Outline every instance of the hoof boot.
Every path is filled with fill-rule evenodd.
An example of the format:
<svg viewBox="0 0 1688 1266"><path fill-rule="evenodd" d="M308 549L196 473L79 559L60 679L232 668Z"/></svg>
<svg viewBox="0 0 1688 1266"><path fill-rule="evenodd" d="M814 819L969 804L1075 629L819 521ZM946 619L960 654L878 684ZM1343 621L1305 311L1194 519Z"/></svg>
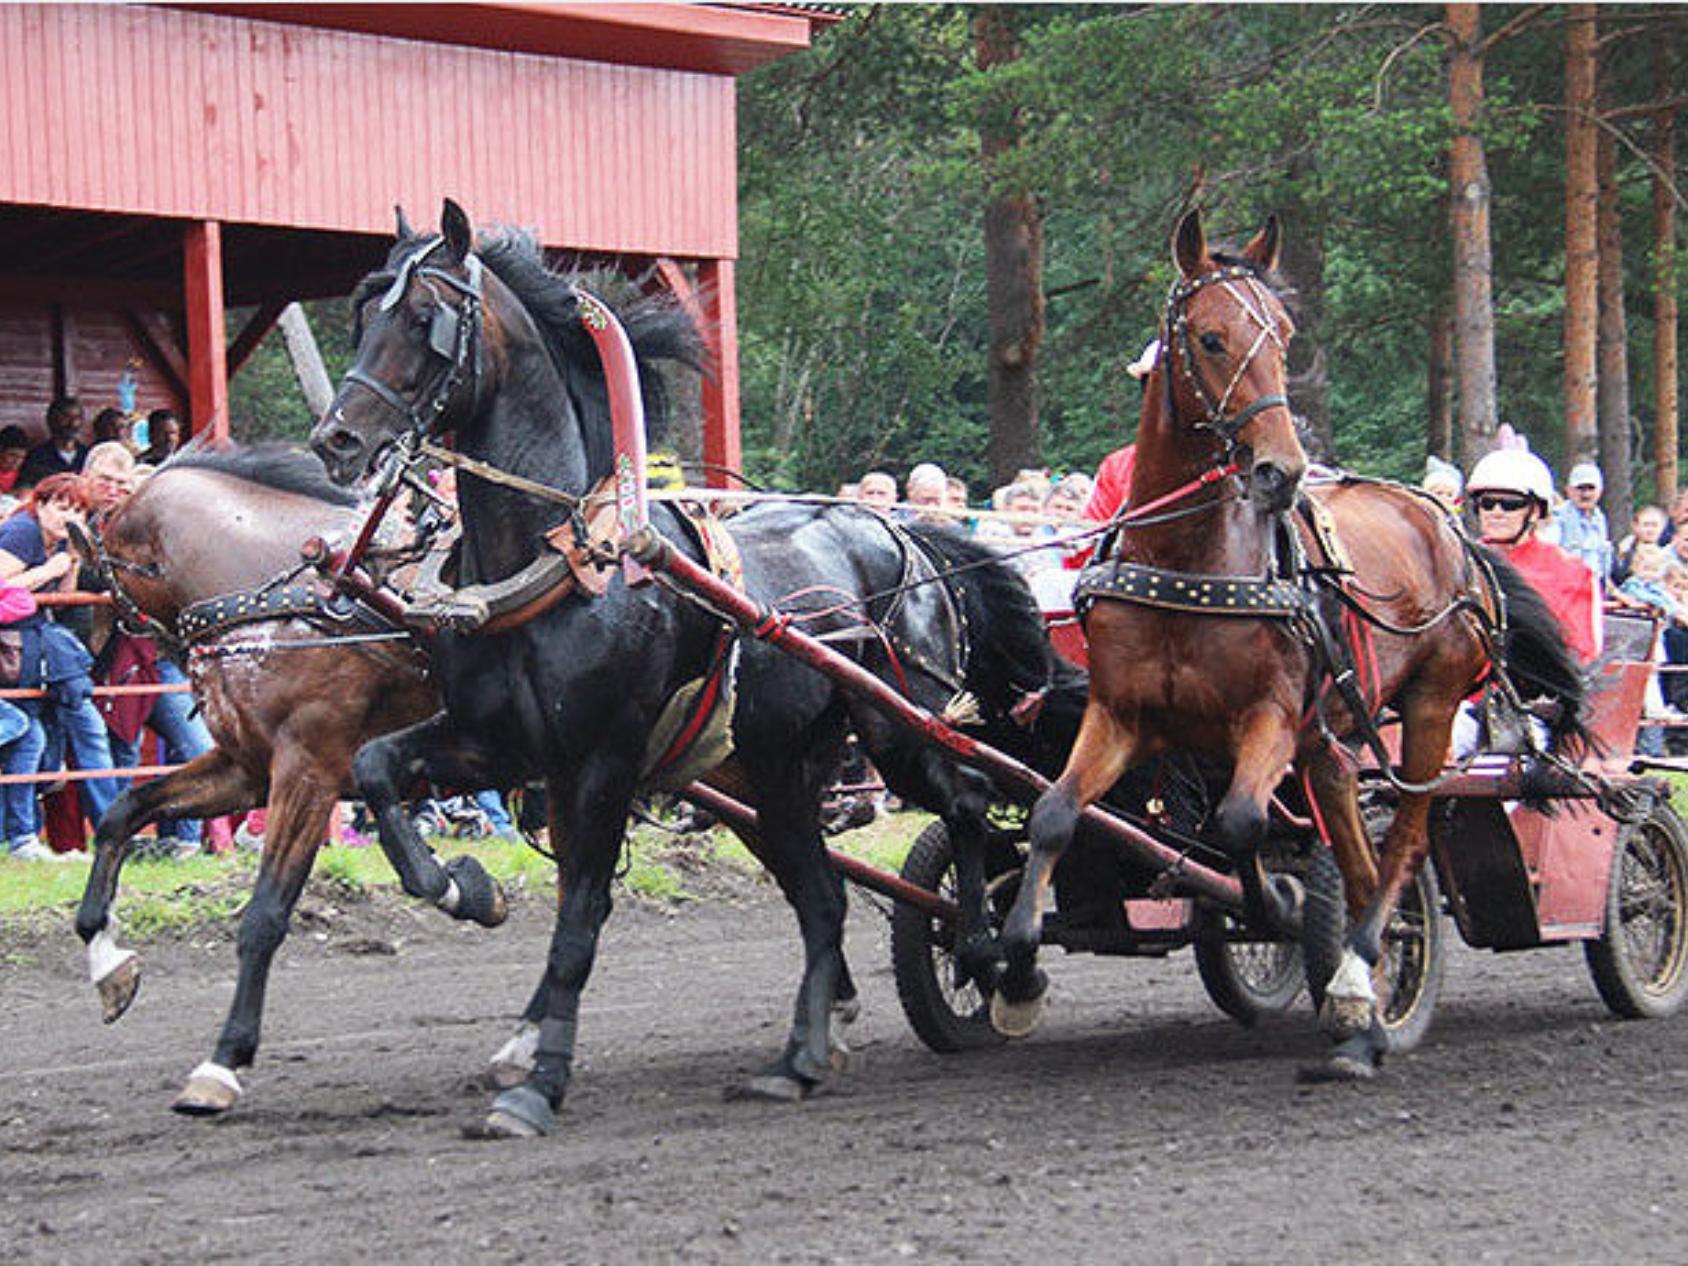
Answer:
<svg viewBox="0 0 1688 1266"><path fill-rule="evenodd" d="M496 1098L485 1122L484 1138L531 1138L547 1136L554 1132L557 1122L556 1114L542 1093L524 1084L505 1091Z"/></svg>

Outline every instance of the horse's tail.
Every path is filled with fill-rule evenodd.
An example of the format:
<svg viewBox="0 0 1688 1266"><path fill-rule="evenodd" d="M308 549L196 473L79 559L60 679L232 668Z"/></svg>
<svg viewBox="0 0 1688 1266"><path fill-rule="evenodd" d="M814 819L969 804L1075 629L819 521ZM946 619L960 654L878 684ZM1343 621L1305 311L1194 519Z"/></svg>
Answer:
<svg viewBox="0 0 1688 1266"><path fill-rule="evenodd" d="M1536 589L1514 567L1494 551L1477 547L1500 587L1506 606L1506 636L1501 652L1501 665L1525 699L1545 696L1557 705L1546 717L1554 748L1565 751L1591 751L1595 744L1589 725L1591 679L1566 641L1558 620Z"/></svg>
<svg viewBox="0 0 1688 1266"><path fill-rule="evenodd" d="M968 643L965 684L991 714L1005 715L1026 698L1047 690L1053 678L1054 660L1041 612L1027 584L1016 570L990 547L948 526L914 523L905 529L940 571L961 609Z"/></svg>

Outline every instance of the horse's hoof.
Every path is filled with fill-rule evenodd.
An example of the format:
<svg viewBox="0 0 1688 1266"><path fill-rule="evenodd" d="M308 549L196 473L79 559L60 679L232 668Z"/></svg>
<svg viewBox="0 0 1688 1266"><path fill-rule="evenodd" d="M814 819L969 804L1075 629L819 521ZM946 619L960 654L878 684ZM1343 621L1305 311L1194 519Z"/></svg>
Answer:
<svg viewBox="0 0 1688 1266"><path fill-rule="evenodd" d="M452 913L455 918L474 921L485 927L497 927L506 920L508 912L506 898L501 888L476 859L466 854L447 861L444 868L447 875L456 885L458 892L458 902Z"/></svg>
<svg viewBox="0 0 1688 1266"><path fill-rule="evenodd" d="M123 951L124 957L95 983L101 1003L103 1022L112 1024L126 1013L138 992L141 976L140 958L131 951Z"/></svg>
<svg viewBox="0 0 1688 1266"><path fill-rule="evenodd" d="M989 1018L993 1029L1004 1037L1015 1039L1029 1036L1040 1024L1045 996L1041 993L1026 1000L1012 1001L999 991L992 995Z"/></svg>
<svg viewBox="0 0 1688 1266"><path fill-rule="evenodd" d="M232 1070L207 1062L195 1069L184 1088L172 1104L172 1110L180 1114L192 1116L217 1116L233 1108L243 1094L240 1083Z"/></svg>
<svg viewBox="0 0 1688 1266"><path fill-rule="evenodd" d="M532 1138L548 1136L555 1130L557 1122L556 1114L543 1094L524 1083L505 1091L496 1098L484 1124L483 1136L490 1138Z"/></svg>
<svg viewBox="0 0 1688 1266"><path fill-rule="evenodd" d="M501 1090L511 1089L521 1084L532 1070L536 1055L539 1035L539 1025L524 1020L519 1026L516 1032L491 1059L487 1075L494 1087Z"/></svg>
<svg viewBox="0 0 1688 1266"><path fill-rule="evenodd" d="M777 1071L770 1071L757 1074L727 1089L724 1094L725 1100L734 1102L753 1101L787 1103L801 1103L812 1093L816 1084L793 1074Z"/></svg>
<svg viewBox="0 0 1688 1266"><path fill-rule="evenodd" d="M1320 1010L1319 1021L1321 1030L1336 1042L1344 1042L1367 1031L1373 1021L1374 999L1365 997L1340 997L1327 995Z"/></svg>

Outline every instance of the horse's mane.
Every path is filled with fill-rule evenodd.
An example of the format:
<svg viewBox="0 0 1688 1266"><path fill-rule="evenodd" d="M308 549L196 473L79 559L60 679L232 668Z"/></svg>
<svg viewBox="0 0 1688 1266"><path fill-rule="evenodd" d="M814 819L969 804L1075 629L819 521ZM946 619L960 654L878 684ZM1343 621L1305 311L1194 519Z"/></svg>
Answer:
<svg viewBox="0 0 1688 1266"><path fill-rule="evenodd" d="M332 505L351 507L359 504L358 493L333 483L318 457L307 450L281 443L263 443L214 449L183 449L173 456L160 468L160 472L187 469L199 469L227 475L280 491L312 498Z"/></svg>
<svg viewBox="0 0 1688 1266"><path fill-rule="evenodd" d="M597 479L611 470L613 446L608 393L597 348L581 320L576 285L585 284L588 274L554 272L546 266L538 241L527 231L503 228L483 238L476 249L485 266L515 294L546 337L545 347L566 385L581 420L590 476ZM639 364L648 440L655 446L667 438L670 416L668 394L653 362L670 361L701 370L707 358L702 341L690 318L667 293L641 295L622 279L591 273L590 290L610 306L625 328Z"/></svg>
<svg viewBox="0 0 1688 1266"><path fill-rule="evenodd" d="M540 243L526 230L502 228L484 234L474 249L484 265L517 297L541 331L545 347L579 415L590 477L597 479L610 471L613 457L613 439L607 389L597 348L581 321L576 287L583 285L610 306L626 330L640 366L648 440L655 446L667 437L670 415L668 392L654 362L669 361L701 371L707 369L707 352L699 332L685 312L668 293L640 294L623 278L604 272L554 272L546 265ZM388 267L363 279L351 299L357 322L366 302L390 287L397 276L396 264L418 239L408 237L397 242ZM361 327L354 330L354 344L361 335Z"/></svg>

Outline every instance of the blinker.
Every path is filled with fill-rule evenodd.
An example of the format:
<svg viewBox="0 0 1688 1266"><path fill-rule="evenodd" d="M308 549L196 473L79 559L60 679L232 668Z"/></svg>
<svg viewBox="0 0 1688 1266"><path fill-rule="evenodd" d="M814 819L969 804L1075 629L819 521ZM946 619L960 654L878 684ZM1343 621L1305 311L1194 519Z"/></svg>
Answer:
<svg viewBox="0 0 1688 1266"><path fill-rule="evenodd" d="M457 353L457 341L460 323L459 311L451 306L440 304L436 309L431 321L429 331L429 345L434 352L448 360L455 360Z"/></svg>

